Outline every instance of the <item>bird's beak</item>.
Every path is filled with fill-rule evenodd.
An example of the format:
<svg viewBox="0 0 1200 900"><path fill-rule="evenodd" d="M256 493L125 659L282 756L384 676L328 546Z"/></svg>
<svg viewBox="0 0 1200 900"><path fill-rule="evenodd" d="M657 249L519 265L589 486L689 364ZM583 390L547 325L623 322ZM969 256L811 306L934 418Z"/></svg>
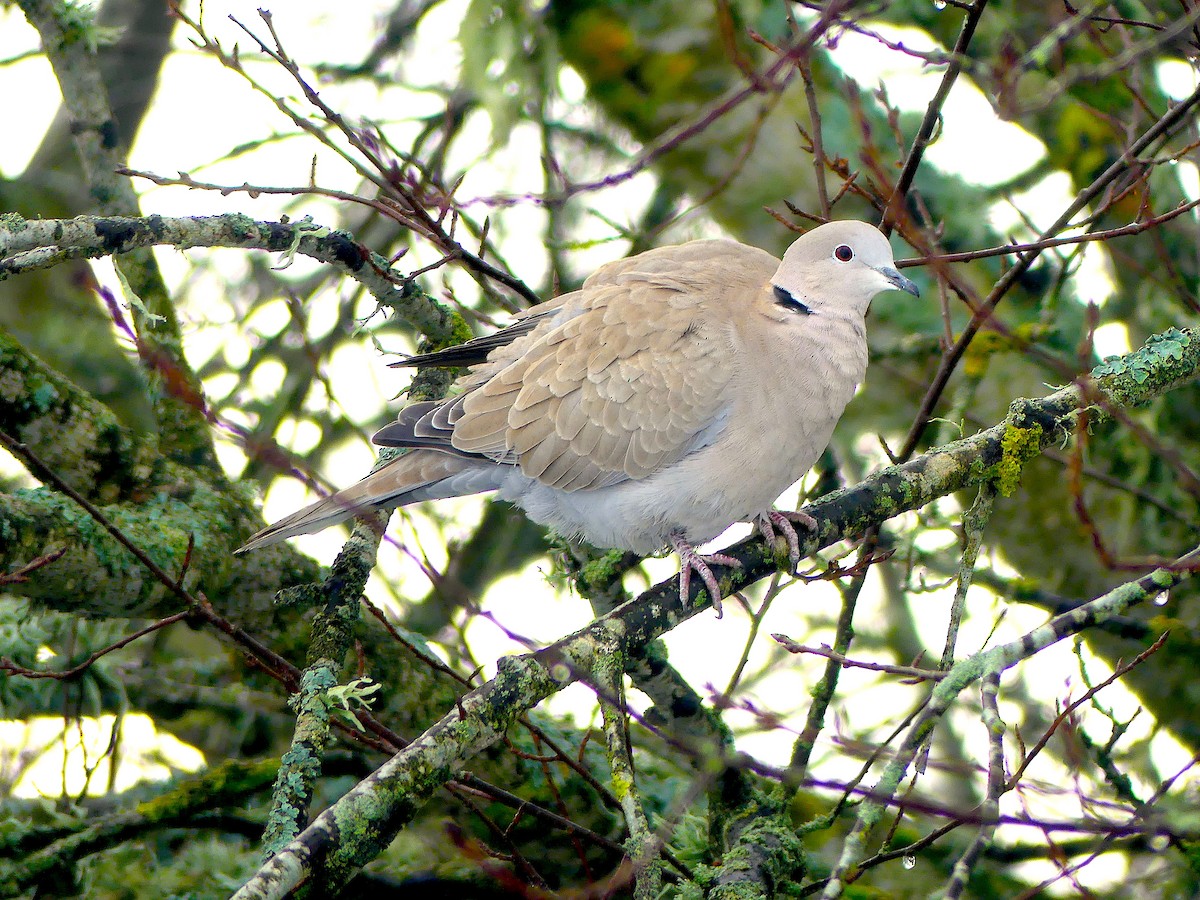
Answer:
<svg viewBox="0 0 1200 900"><path fill-rule="evenodd" d="M919 289L914 282L901 274L896 269L888 267L881 267L876 270L891 284L897 289L911 294L916 297L920 296Z"/></svg>

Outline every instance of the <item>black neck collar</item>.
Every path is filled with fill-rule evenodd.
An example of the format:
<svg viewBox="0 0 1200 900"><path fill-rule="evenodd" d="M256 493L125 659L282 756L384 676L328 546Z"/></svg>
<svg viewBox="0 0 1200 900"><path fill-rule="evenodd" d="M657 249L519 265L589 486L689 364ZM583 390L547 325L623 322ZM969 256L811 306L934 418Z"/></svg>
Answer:
<svg viewBox="0 0 1200 900"><path fill-rule="evenodd" d="M805 315L809 315L813 314L813 310L790 292L783 288L777 285L772 285L776 301L780 305L788 309Z"/></svg>

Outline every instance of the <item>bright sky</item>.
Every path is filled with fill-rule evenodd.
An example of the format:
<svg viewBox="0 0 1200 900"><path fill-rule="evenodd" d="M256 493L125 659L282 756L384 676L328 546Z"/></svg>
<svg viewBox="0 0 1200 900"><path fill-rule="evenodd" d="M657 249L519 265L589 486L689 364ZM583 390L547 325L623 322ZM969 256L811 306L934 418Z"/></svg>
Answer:
<svg viewBox="0 0 1200 900"><path fill-rule="evenodd" d="M166 174L182 170L214 182L305 185L314 148L310 140L289 138L266 150L221 160L230 147L275 132L291 134L292 126L234 76L192 49L170 57L154 104L131 158L131 166ZM983 95L963 79L956 86L945 109L945 129L927 156L932 164L970 179L996 184L1025 170L1043 154L1039 142L1012 124L997 119ZM291 0L277 9L274 21L290 51L302 61L357 62L374 38L376 2L356 4L352 14L323 0ZM543 643L582 626L591 618L579 598L558 596L536 567L494 586L484 605L507 630ZM10 126L0 147L0 174L15 178L37 146L57 104L56 87L45 60L34 57L0 67L0 91L23 102L8 112ZM668 636L672 661L697 686L725 687L749 630L749 621L730 600L723 621L703 613ZM921 71L910 57L883 52L868 38L845 33L835 56L845 70L867 86L884 79L892 102L920 111L932 95L941 75ZM368 419L402 385L364 341L363 352L342 354L329 366L337 397L353 420ZM831 628L812 629L811 610L837 610L835 589L824 583L786 594L776 602L751 650L751 669L777 653L767 634L782 631L810 644L831 641ZM536 134L518 130L509 149L486 163L458 162L471 171L462 196L538 190L542 182ZM419 89L356 85L326 91L334 107L374 115L399 109L403 114L388 126L398 146L418 127L416 119L441 105L438 97ZM263 219L275 218L288 205L286 200L142 186L144 212L185 215L238 211ZM429 16L407 72L444 71L459 61L454 37L466 0L447 0ZM445 538L466 534L480 512L478 499L441 503L439 513L455 522L442 533L415 511L416 530L394 518L392 534L442 564ZM767 709L804 709L820 661L776 664L748 694ZM501 224L504 253L533 282L540 276L541 255L521 246L527 235L540 233L540 210L509 211ZM226 16L230 11L258 33L265 33L251 3L207 0L205 20L225 45L253 46ZM394 583L398 592L423 596L427 583L417 564L398 549L384 549L377 577ZM988 594L974 594L959 646L967 653L984 644L1001 609ZM468 625L468 638L481 660L490 661L522 649L499 627L481 616ZM0 59L14 58L36 46L36 36L12 6L0 8ZM1060 694L1064 677L1077 669L1065 645L1023 667L1026 676ZM188 355L203 361L219 343L236 353L243 338L220 322L203 324L193 310L197 325L189 338ZM745 735L740 746L776 764L787 760L794 737L790 727ZM367 472L374 457L369 447L358 443L333 454L328 471L339 484ZM645 179L596 199L596 205L617 220L631 217L647 195ZM1036 188L1035 221L1048 221L1069 201L1067 178L1052 176ZM62 769L62 753L29 770L18 788L25 795L57 792ZM266 518L278 518L310 500L298 483L281 478L265 499ZM929 646L941 647L948 593L930 592L920 623ZM1095 247L1079 277L1090 297L1102 301L1110 290L1102 251ZM319 149L319 182L352 191L356 183L348 164ZM297 540L296 546L330 562L345 534L336 529ZM549 702L550 709L587 717L592 703L578 686ZM1009 636L1040 623L1043 616L1017 605L1007 609L1002 633ZM281 92L295 93L279 70L244 56L247 66ZM161 742L157 750L181 769L200 765L193 751ZM194 310L219 308L203 299L222 285L202 280L189 286ZM468 123L467 147L487 145L489 123L481 116ZM170 278L179 281L188 269L186 258L168 251L159 255ZM873 591L858 612L862 624L880 619L881 591ZM888 32L916 50L934 46L921 31ZM585 269L617 253L620 248L601 246L578 257ZM906 708L916 694L898 686L881 714ZM677 572L674 556L646 564L657 581ZM1107 353L1128 349L1122 328L1100 335ZM143 747L150 737L135 716L126 726L126 738ZM1015 211L1000 205L990 213L1002 228L1016 227ZM332 219L323 200L301 204L319 223ZM31 734L16 722L0 733L6 743L23 741ZM982 759L982 728L967 726L964 738ZM846 686L874 684L878 681L852 669L842 679ZM1110 704L1128 706L1135 701L1116 687L1106 696ZM284 374L266 372L257 388L269 392ZM1164 82L1181 87L1192 73L1164 72ZM223 458L236 469L241 451L223 443ZM164 774L128 757L140 778ZM734 726L751 727L751 714L731 712ZM110 265L99 264L99 278L116 288ZM107 741L107 724L93 722L94 740ZM368 593L382 603L388 595L374 579ZM583 96L580 82L568 73L563 86ZM296 448L316 438L297 427ZM1163 742L1167 769L1177 749ZM237 252L222 256L232 268L241 264ZM846 720L847 733L868 723ZM297 262L295 272L307 271L308 263Z"/></svg>

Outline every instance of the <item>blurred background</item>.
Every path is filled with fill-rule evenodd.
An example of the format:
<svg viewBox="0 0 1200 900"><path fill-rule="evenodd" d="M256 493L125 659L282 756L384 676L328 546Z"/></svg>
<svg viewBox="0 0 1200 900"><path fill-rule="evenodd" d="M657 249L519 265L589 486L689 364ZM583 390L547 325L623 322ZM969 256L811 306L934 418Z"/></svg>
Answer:
<svg viewBox="0 0 1200 900"><path fill-rule="evenodd" d="M800 230L825 217L880 220L932 102L937 123L897 217L896 258L917 260L1035 240L1177 101L1195 92L1199 6L1159 3L983 5L949 96L934 101L971 3L912 2L383 0L338 7L294 0L265 21L250 3L166 4L107 0L91 29L130 168L159 178L133 177L143 214L302 219L350 234L483 334L530 301L573 289L599 264L655 246L723 234L780 254ZM911 428L944 354L1012 260L1001 254L905 267L923 296L883 295L868 320L872 367L820 467L780 501L783 509L884 467L912 433L915 453L1002 421L1013 398L1038 396L1168 328L1195 326L1200 249L1195 210L1169 215L1200 196L1196 128L1190 115L1110 179L1056 237L1093 233L1101 239L1048 248L1011 288L957 365L926 429ZM1184 586L1128 621L1038 654L1005 677L1000 705L1011 772L1065 706L1170 629L1164 648L1061 723L1000 806L1011 817L975 872L975 895L1189 896L1199 882L1189 845L1193 755L1199 750L1195 589ZM375 459L368 435L395 415L410 376L386 366L423 337L354 281L311 259L237 249L156 249L178 315L186 359L204 385L219 464L273 520L367 473ZM5 854L19 860L37 829L55 840L223 761L276 761L292 734L284 691L208 631L179 623L107 656L68 681L10 675L0 687L0 775L14 829ZM1179 556L1197 541L1200 397L1193 384L1028 465L1015 495L999 499L987 525L957 649L960 658L1010 639L1146 570L1146 558ZM584 626L594 613L570 588L563 546L503 504L467 497L396 513L365 595L398 630L389 635L370 616L358 667L386 686L375 714L409 738L446 712L462 688L427 663L431 655L464 677ZM678 627L663 642L680 679L721 712L740 750L771 766L787 766L826 661L787 653L770 635L830 645L850 580L795 583L782 578ZM102 297L124 295L110 261L74 261L0 281L0 329L107 407L133 435L156 429L138 358ZM167 828L148 824L25 885L38 896L225 896L253 871L270 777ZM851 657L901 665L941 657L970 496L952 496L887 522L879 542L895 555L870 571L857 606ZM95 212L51 69L19 8L0 8L0 84L11 101L0 149L0 211L48 219ZM789 802L797 825L821 817L929 688L889 673L844 669L807 772L813 783ZM24 667L66 669L144 624L10 586L0 609L0 654ZM902 817L888 846L909 844L982 799L988 746L976 695L967 693L934 734L929 770L909 787L936 814ZM378 889L417 872L470 881L494 875L478 849L495 839L483 816L509 821L513 811L476 813L446 797L428 806L381 860ZM569 767L521 756L505 747L480 758L479 774L618 841L622 822ZM701 814L681 811L690 765L648 729L635 737L647 801L670 824L670 847L689 862L712 861ZM535 861L543 886L581 888L606 874L620 857L523 819L507 838ZM940 889L966 836L954 835L861 875L880 896L927 897ZM605 780L594 692L577 684L541 706L536 720ZM301 610L228 608L216 590L207 599L300 665L305 653ZM397 211L388 183L444 223L451 238L527 287L524 293L447 259L447 245ZM350 741L334 749L317 802L328 803L383 758ZM805 835L813 879L837 857L844 822ZM677 572L674 556L644 561L624 576L631 595ZM299 553L328 565L347 535L339 528L292 542ZM1179 840L1104 829L1143 815L1148 800ZM0 488L17 493L39 482L0 452ZM258 40L296 62L300 81L261 50ZM852 547L838 547L812 567L853 560ZM788 390L813 390L800 373L779 373ZM544 753L524 731L513 746Z"/></svg>

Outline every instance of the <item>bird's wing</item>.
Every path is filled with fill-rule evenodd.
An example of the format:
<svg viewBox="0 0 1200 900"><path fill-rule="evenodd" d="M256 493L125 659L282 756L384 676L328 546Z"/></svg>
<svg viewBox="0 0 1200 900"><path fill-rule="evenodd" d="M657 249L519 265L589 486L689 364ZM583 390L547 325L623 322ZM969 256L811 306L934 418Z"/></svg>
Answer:
<svg viewBox="0 0 1200 900"><path fill-rule="evenodd" d="M379 443L436 448L519 466L524 473L552 487L568 491L594 489L626 480L643 478L715 438L731 406L727 390L737 364L736 319L746 290L762 290L778 263L771 255L724 240L669 248L643 255L641 267L622 263L600 269L554 313L512 341L499 346L463 379L464 393L450 401L413 410L375 436ZM688 259L670 259L670 252L686 249Z"/></svg>
<svg viewBox="0 0 1200 900"><path fill-rule="evenodd" d="M409 356L397 362L391 363L391 367L463 367L483 364L491 352L510 343L532 332L548 318L557 313L562 304L575 295L565 294L557 298L530 308L519 314L513 323L497 331L440 351Z"/></svg>

